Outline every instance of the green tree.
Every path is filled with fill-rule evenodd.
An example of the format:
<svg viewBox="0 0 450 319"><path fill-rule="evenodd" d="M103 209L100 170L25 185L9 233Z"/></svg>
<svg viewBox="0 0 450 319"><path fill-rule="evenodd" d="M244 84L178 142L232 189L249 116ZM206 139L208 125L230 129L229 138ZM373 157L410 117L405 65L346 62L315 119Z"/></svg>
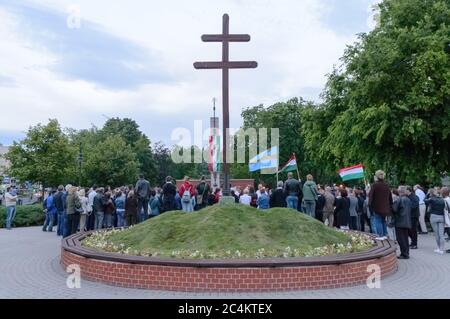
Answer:
<svg viewBox="0 0 450 319"><path fill-rule="evenodd" d="M450 5L448 0L385 0L379 7L379 25L370 33L360 35L357 43L348 47L342 59L342 65L330 75L324 95L324 104L321 108L307 111L308 120L304 122L305 144L309 154L316 154L333 165L342 166L363 162L370 173L379 168L385 169L396 182L438 181L440 173L447 171L450 163L450 105L449 101L450 85L450 58L443 48L450 33Z"/></svg>
<svg viewBox="0 0 450 319"><path fill-rule="evenodd" d="M107 137L106 139L88 150L85 157L86 158L83 170L86 182L90 185L96 184L105 186L108 185L114 187L135 183L139 172L139 163L135 154L131 146L127 144L121 136L116 135Z"/></svg>
<svg viewBox="0 0 450 319"><path fill-rule="evenodd" d="M37 183L41 183L44 187L55 186L68 183L74 181L76 162L76 155L74 151L70 146L68 138L64 134L57 120L52 118L47 125L39 124L33 127L30 127L25 138L19 142L15 142L6 155L6 159L10 161L11 165L8 171L9 174L25 182L25 180Z"/></svg>
<svg viewBox="0 0 450 319"><path fill-rule="evenodd" d="M107 137L120 135L127 145L131 147L136 156L139 163L139 170L150 180L154 182L156 181L157 175L156 164L153 157L150 140L146 135L139 130L139 126L134 120L127 118L122 119L118 118L112 118L107 121L104 126L99 132L99 135L104 139Z"/></svg>

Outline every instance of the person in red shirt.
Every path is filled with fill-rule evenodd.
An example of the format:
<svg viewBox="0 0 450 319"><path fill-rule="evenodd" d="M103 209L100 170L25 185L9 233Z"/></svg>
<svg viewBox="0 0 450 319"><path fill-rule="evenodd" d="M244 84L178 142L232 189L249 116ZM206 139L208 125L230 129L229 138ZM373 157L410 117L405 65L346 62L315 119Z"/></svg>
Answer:
<svg viewBox="0 0 450 319"><path fill-rule="evenodd" d="M186 176L182 185L179 190L179 194L181 198L182 208L183 211L188 212L192 212L193 210L193 198L195 195L195 189L194 185L190 182L190 177Z"/></svg>

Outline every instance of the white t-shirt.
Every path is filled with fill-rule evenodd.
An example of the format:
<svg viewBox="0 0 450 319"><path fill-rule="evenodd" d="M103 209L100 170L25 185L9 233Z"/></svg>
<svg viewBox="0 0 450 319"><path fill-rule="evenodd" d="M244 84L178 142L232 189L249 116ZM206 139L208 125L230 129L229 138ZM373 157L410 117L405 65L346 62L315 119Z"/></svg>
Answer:
<svg viewBox="0 0 450 319"><path fill-rule="evenodd" d="M88 195L88 212L91 212L92 211L94 199L97 194L96 191L91 191Z"/></svg>
<svg viewBox="0 0 450 319"><path fill-rule="evenodd" d="M251 196L248 195L248 194L244 194L240 196L239 203L250 206L251 200Z"/></svg>
<svg viewBox="0 0 450 319"><path fill-rule="evenodd" d="M424 192L420 189L417 189L415 192L416 195L419 199L419 205L424 204L424 200L426 196Z"/></svg>

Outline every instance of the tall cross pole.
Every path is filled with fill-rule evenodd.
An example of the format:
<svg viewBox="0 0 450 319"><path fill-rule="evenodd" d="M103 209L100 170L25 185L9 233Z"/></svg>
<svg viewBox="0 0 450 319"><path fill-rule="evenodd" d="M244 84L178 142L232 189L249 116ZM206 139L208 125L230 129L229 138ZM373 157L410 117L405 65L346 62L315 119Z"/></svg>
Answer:
<svg viewBox="0 0 450 319"><path fill-rule="evenodd" d="M229 164L227 160L227 153L229 141L228 131L229 127L229 70L232 69L255 68L259 65L254 61L229 61L229 42L250 42L250 35L246 34L229 34L229 18L228 14L223 14L223 27L222 34L206 34L201 36L202 42L222 42L222 62L194 62L194 69L222 69L222 88L223 110L223 132L222 136L223 144L223 162L224 184L223 194L226 196L230 195Z"/></svg>

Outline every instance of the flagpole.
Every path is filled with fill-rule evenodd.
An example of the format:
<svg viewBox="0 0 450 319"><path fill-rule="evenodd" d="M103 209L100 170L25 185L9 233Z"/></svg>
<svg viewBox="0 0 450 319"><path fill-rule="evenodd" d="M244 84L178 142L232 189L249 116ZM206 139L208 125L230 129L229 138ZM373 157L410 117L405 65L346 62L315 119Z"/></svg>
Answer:
<svg viewBox="0 0 450 319"><path fill-rule="evenodd" d="M298 163L297 162L296 155L297 154L293 153L296 163L296 169L298 177L299 182L300 180L300 176L298 168Z"/></svg>

